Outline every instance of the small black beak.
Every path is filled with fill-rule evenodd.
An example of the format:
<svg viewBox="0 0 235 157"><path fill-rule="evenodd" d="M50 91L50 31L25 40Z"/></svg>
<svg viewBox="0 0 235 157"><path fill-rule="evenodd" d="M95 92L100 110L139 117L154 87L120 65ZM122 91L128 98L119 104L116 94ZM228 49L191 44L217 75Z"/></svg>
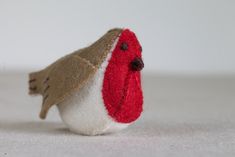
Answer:
<svg viewBox="0 0 235 157"><path fill-rule="evenodd" d="M144 68L144 64L141 58L138 57L134 59L130 64L132 70L135 71L139 71L143 69Z"/></svg>

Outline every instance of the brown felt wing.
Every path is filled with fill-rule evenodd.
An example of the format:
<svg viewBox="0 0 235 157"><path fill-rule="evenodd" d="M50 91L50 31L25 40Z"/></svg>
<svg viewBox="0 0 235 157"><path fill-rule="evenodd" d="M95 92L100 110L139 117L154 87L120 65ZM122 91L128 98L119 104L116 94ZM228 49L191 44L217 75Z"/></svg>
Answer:
<svg viewBox="0 0 235 157"><path fill-rule="evenodd" d="M122 31L122 29L112 29L90 46L83 49L77 51L58 60L43 70L38 72L31 73L29 76L29 84L30 94L41 94L43 97L43 102L41 111L39 116L43 119L46 118L47 113L51 106L58 104L75 91L81 89L89 80L89 79L93 77L95 73L102 63L111 49L113 44L119 35Z"/></svg>
<svg viewBox="0 0 235 157"><path fill-rule="evenodd" d="M82 58L78 56L72 55L68 56L67 56L60 60L45 72L44 80L42 84L42 91L41 93L43 97L43 101L42 108L40 114L40 118L45 118L48 111L51 106L60 102L66 97L71 94L74 90L79 90L94 74L97 69L97 68L90 64L89 63L89 62Z"/></svg>

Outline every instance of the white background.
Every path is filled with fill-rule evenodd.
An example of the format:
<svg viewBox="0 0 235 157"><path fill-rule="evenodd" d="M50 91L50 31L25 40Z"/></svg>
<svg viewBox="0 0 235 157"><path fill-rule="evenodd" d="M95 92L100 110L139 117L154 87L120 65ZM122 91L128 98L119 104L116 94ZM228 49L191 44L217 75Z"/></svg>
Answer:
<svg viewBox="0 0 235 157"><path fill-rule="evenodd" d="M96 40L109 29L115 27L127 27L132 29L138 36L143 48L143 55L145 63L145 71L170 74L235 74L235 1L229 0L159 0L146 1L148 0L136 1L120 0L116 1L106 0L93 1L89 0L84 1L72 0L68 1L64 0L50 0L46 1L34 0L24 0L18 1L4 0L0 0L0 71L7 71L17 69L39 69L44 67L66 54L90 44Z"/></svg>

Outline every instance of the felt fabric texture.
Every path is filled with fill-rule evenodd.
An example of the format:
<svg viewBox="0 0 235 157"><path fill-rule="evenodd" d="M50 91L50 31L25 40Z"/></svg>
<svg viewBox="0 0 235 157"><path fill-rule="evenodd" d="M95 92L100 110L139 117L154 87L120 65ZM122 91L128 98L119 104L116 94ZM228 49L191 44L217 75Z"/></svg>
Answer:
<svg viewBox="0 0 235 157"><path fill-rule="evenodd" d="M78 91L76 91L70 96L59 104L57 105L59 110L60 115L63 121L66 125L72 132L84 135L98 135L116 132L126 128L129 124L120 123L116 122L113 118L109 116L105 106L103 102L102 94L101 90L102 90L103 81L104 77L104 73L112 55L111 51L112 52L116 45L119 38L117 38L110 52L107 56L105 60L101 65L92 79L88 81L89 82Z"/></svg>
<svg viewBox="0 0 235 157"><path fill-rule="evenodd" d="M143 98L141 83L140 71L137 69L133 69L131 64L137 57L140 61L142 67L143 65L141 51L141 47L134 33L127 29L122 32L120 36L116 47L112 53L112 56L106 69L105 72L103 87L102 91L104 102L110 116L118 122L124 123L128 123L132 122L138 118L142 112Z"/></svg>
<svg viewBox="0 0 235 157"><path fill-rule="evenodd" d="M119 35L122 31L122 29L113 29L109 31L102 37L90 46L79 50L72 53L58 60L46 68L38 72L30 73L29 78L29 88L30 94L42 94L43 98L42 108L40 114L40 118L44 119L45 118L50 107L59 103L74 92L75 90L77 91L81 88L87 83L89 79L93 77L99 67L106 57L112 46L115 40Z"/></svg>

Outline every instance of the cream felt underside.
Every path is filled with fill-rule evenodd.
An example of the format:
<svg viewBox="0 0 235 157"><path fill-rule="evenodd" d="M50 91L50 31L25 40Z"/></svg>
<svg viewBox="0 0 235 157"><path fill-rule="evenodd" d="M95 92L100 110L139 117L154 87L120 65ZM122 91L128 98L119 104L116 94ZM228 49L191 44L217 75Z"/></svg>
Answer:
<svg viewBox="0 0 235 157"><path fill-rule="evenodd" d="M76 133L88 135L93 135L109 133L117 131L126 128L129 124L119 123L117 122L109 116L104 104L102 96L102 88L105 70L108 64L109 59L111 58L112 52L116 45L118 40L117 38L112 47L112 48L104 62L102 63L100 68L99 68L94 76L83 88L76 92L75 92L61 103L57 105L62 119L67 126L68 126L70 130Z"/></svg>

